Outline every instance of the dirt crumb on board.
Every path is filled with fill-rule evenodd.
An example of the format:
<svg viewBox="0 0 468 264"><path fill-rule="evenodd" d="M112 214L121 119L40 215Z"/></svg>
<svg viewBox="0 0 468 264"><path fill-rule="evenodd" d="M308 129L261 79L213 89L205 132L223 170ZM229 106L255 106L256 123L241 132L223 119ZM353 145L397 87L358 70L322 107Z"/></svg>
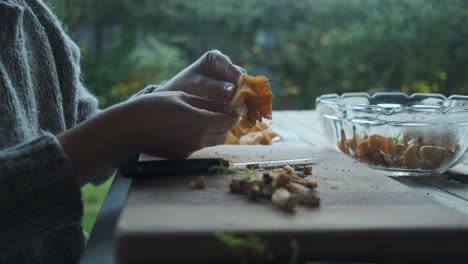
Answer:
<svg viewBox="0 0 468 264"><path fill-rule="evenodd" d="M196 190L201 190L206 188L206 182L205 177L201 176L200 175L197 179L190 182L189 185L190 188Z"/></svg>

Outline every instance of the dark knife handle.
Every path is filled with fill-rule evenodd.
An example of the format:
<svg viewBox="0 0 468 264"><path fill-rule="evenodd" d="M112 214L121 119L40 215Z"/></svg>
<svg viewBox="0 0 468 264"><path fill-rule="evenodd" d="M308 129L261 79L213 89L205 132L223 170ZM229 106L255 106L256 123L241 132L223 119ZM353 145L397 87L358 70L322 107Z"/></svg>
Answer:
<svg viewBox="0 0 468 264"><path fill-rule="evenodd" d="M229 166L229 162L223 159L219 158L212 158L208 159L195 159L173 160L158 160L137 162L136 167L127 173L122 174L127 177L137 178L152 177L160 177L164 176L177 175L197 173L209 173L209 169L214 166Z"/></svg>

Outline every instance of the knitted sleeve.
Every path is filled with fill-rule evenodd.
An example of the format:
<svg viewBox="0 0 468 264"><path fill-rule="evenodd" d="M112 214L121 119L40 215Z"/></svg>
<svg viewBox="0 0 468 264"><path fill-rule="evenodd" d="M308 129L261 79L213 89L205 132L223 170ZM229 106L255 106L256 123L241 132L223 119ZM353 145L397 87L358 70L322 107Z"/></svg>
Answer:
<svg viewBox="0 0 468 264"><path fill-rule="evenodd" d="M41 49L40 56L44 55L53 62L51 78L46 82L42 82L42 89L53 90L56 92L48 95L57 98L56 102L46 102L50 97L44 97L42 90L36 90L37 98L29 100L33 104L40 100L40 105L47 105L48 109L39 109L38 113L57 112L58 120L53 119L43 113L44 119L48 119L48 124L57 122L65 124L58 129L50 130L57 134L80 123L101 111L98 107L98 101L83 84L80 64L81 56L79 47L75 43L62 28L58 19L42 1L31 1L26 5L0 2L1 7L0 12L0 45L3 41L2 37L12 39L15 34L25 32L28 38L20 38L26 48L32 48L36 51ZM115 168L109 167L90 177L92 183L97 184L104 182L113 172ZM26 87L20 82L24 76L11 72L5 71L8 78L17 81L7 90L15 92L20 87ZM31 32L41 31L41 41L33 41ZM157 86L149 86L137 94L144 94L155 90ZM34 30L30 28L31 21L39 22L41 27ZM33 75L34 79L44 80L44 71ZM29 24L24 24L23 14L28 12L28 17ZM23 112L28 113L33 112L28 107L24 107ZM37 48L38 45L45 45L47 49ZM35 65L43 62L37 58ZM32 88L22 90L32 91ZM10 65L9 69L16 70ZM31 73L25 71L26 76Z"/></svg>
<svg viewBox="0 0 468 264"><path fill-rule="evenodd" d="M78 185L73 177L68 159L56 137L49 133L44 133L39 138L7 149L0 150L0 232L0 252L4 252L3 250L25 241L30 241L71 224L79 224L82 214L82 205L80 192Z"/></svg>

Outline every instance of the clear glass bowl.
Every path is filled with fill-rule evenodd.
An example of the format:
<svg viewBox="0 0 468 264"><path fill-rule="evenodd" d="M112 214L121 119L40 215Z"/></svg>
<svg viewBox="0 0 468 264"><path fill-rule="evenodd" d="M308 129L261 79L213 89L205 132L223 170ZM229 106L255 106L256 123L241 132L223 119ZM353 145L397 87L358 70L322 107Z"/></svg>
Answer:
<svg viewBox="0 0 468 264"><path fill-rule="evenodd" d="M366 93L345 93L340 96L336 94L326 94L317 98L317 109L324 133L333 148L390 176L407 176L430 175L443 172L467 158L468 138L468 96L454 95L447 98L439 94L423 94L419 93L410 95L396 93L376 93L372 96Z"/></svg>

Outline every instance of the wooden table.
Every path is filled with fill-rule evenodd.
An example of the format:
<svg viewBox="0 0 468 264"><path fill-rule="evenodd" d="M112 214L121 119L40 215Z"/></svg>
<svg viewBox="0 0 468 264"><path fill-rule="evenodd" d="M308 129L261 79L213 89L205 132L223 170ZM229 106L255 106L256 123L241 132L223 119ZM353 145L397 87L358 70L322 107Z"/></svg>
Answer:
<svg viewBox="0 0 468 264"><path fill-rule="evenodd" d="M128 192L132 193L138 192L138 186L131 187L131 180L117 176L114 181L102 207L88 245L80 263L114 263L114 232L119 216L127 198ZM468 217L468 185L460 182L468 182L468 176L462 175L468 172L468 166L463 164L458 166L448 174L440 176L420 177L401 177L392 179L404 185L416 190L428 198L441 204L440 209L450 211L449 208L452 208ZM276 126L292 132L297 136L297 142L293 144L303 144L319 148L325 147L326 141L322 134L321 128L317 119L317 115L315 111L278 111L274 113L274 122Z"/></svg>

